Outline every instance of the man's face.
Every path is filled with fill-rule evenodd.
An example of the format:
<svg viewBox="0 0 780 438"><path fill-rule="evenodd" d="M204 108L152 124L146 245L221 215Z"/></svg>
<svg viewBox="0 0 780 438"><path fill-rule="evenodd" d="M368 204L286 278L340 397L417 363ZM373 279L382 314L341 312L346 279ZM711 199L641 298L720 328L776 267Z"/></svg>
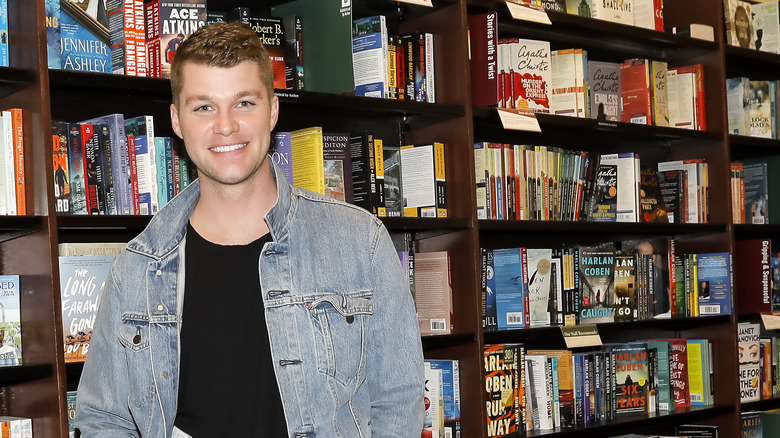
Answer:
<svg viewBox="0 0 780 438"><path fill-rule="evenodd" d="M271 134L278 118L278 99L274 96L267 96L266 88L260 78L258 66L252 62L244 62L236 66L228 68L213 67L192 63L185 64L182 71L182 84L178 104L171 105L172 128L184 140L188 154L197 168L201 184L234 185L256 182L259 169L270 170L267 158Z"/></svg>

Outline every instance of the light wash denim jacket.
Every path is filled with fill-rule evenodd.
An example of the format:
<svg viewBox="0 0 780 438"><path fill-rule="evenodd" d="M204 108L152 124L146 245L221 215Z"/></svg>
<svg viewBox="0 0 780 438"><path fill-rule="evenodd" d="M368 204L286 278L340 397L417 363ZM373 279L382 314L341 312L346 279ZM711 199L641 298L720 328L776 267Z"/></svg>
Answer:
<svg viewBox="0 0 780 438"><path fill-rule="evenodd" d="M266 244L258 264L274 367L290 437L374 437L419 438L423 421L423 356L413 301L394 247L382 223L362 209L294 188L282 177L277 179L278 200L265 217L274 241ZM128 436L150 438L171 437L176 412L179 375L179 338L181 323L203 324L209 322L181 320L184 286L184 250L186 226L200 194L197 180L154 216L145 231L129 243L116 258L102 296L91 343L78 390L76 424L84 438ZM219 346L204 346L203 360L220 361ZM203 403L209 403L208 394L203 394Z"/></svg>

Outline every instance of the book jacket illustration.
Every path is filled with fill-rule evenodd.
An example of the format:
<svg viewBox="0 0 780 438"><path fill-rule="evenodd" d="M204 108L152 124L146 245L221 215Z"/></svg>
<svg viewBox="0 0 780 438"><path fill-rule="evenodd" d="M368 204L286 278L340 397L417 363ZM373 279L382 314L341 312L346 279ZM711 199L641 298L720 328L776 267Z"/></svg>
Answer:
<svg viewBox="0 0 780 438"><path fill-rule="evenodd" d="M586 248L581 248L579 264L580 268L581 294L582 305L580 317L581 323L586 324L609 322L614 322L615 303L614 298L614 251L604 250L593 250Z"/></svg>
<svg viewBox="0 0 780 438"><path fill-rule="evenodd" d="M648 412L648 392L649 387L648 376L648 355L646 344L640 343L633 343L613 348L617 389L615 397L616 414L638 412Z"/></svg>
<svg viewBox="0 0 780 438"><path fill-rule="evenodd" d="M65 357L65 362L74 362L83 361L87 355L97 310L103 288L108 277L108 273L115 256L59 256L60 285Z"/></svg>
<svg viewBox="0 0 780 438"><path fill-rule="evenodd" d="M0 314L0 366L22 365L22 347L20 299L20 279L18 275L0 275Z"/></svg>
<svg viewBox="0 0 780 438"><path fill-rule="evenodd" d="M486 345L484 351L485 383L485 389L487 393L487 437L495 437L514 436L520 429L524 423L524 417L520 400L524 399L524 387L517 379L521 379L524 361L524 351L522 346L506 344L498 344L494 345Z"/></svg>

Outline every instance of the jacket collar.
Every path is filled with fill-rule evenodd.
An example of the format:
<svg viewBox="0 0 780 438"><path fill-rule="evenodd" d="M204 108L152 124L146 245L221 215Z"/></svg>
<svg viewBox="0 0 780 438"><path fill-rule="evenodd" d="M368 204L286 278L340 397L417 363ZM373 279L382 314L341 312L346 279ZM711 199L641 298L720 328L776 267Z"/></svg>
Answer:
<svg viewBox="0 0 780 438"><path fill-rule="evenodd" d="M155 258L161 258L166 256L177 248L183 240L186 234L187 224L200 196L199 180L196 179L158 212L150 221L145 230L135 238L129 242L127 248L132 251L148 255ZM271 170L277 186L277 201L266 214L265 219L269 227L273 240L278 241L286 235L295 205L293 193L293 188L286 179L270 155L266 157L271 164Z"/></svg>

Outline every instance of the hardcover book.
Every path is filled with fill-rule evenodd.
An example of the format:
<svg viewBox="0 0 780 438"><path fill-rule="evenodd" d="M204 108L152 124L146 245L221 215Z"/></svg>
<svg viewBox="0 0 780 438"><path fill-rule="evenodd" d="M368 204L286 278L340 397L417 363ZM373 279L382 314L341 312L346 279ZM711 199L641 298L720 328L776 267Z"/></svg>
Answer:
<svg viewBox="0 0 780 438"><path fill-rule="evenodd" d="M45 0L46 28L47 54L47 64L49 69L61 69L61 44L60 23L61 17L60 0Z"/></svg>
<svg viewBox="0 0 780 438"><path fill-rule="evenodd" d="M613 346L608 349L614 356L615 376L617 388L615 395L615 414L619 415L629 413L648 413L649 401L649 392L648 353L646 343L630 343L626 344Z"/></svg>
<svg viewBox="0 0 780 438"><path fill-rule="evenodd" d="M752 5L749 2L741 0L723 0L725 19L725 28L726 40L728 44L744 48L755 49L754 33L753 26L753 15L751 9Z"/></svg>
<svg viewBox="0 0 780 438"><path fill-rule="evenodd" d="M68 123L68 163L70 178L70 190L71 194L70 205L70 213L76 215L84 215L88 214L87 210L86 189L86 178L84 170L84 160L83 151L81 145L81 129L79 124L75 123Z"/></svg>
<svg viewBox="0 0 780 438"><path fill-rule="evenodd" d="M590 101L590 117L598 120L621 121L621 83L620 64L618 63L588 60L588 74Z"/></svg>
<svg viewBox="0 0 780 438"><path fill-rule="evenodd" d="M384 171L384 204L386 211L388 217L399 217L403 216L403 211L406 204L402 190L402 179L400 147L383 145Z"/></svg>
<svg viewBox="0 0 780 438"><path fill-rule="evenodd" d="M70 213L70 179L68 163L68 123L59 121L53 121L52 126L53 148L53 172L55 203L55 209L57 213Z"/></svg>
<svg viewBox="0 0 780 438"><path fill-rule="evenodd" d="M650 60L635 58L624 61L621 65L621 83L622 109L621 121L626 122L642 124L652 124L653 119L652 106L652 85L650 73Z"/></svg>
<svg viewBox="0 0 780 438"><path fill-rule="evenodd" d="M431 144L401 146L401 175L402 190L406 203L404 217L447 217L445 159L444 161L444 143L435 142Z"/></svg>
<svg viewBox="0 0 780 438"><path fill-rule="evenodd" d="M751 102L750 95L750 80L746 77L735 77L726 79L726 86L727 104L729 133L737 135L750 136L750 120L749 115Z"/></svg>
<svg viewBox="0 0 780 438"><path fill-rule="evenodd" d="M432 368L430 362L424 361L424 395L425 415L423 425L423 435L435 437L444 437L444 411L443 382L443 370Z"/></svg>
<svg viewBox="0 0 780 438"><path fill-rule="evenodd" d="M760 323L740 322L738 325L738 348L740 400L742 403L760 400L760 349L759 345L760 341Z"/></svg>
<svg viewBox="0 0 780 438"><path fill-rule="evenodd" d="M268 52L271 62L273 73L275 89L287 89L287 82L285 58L285 37L282 19L278 17L267 17L253 16L249 18L249 24L258 36Z"/></svg>
<svg viewBox="0 0 780 438"><path fill-rule="evenodd" d="M66 70L107 73L112 73L111 51L108 28L108 18L105 7L105 2L101 1L80 2L60 1L59 5L60 9L59 13L60 63L58 68ZM52 5L53 18L58 16ZM51 32L51 37L56 38L55 32ZM52 50L58 45L53 42Z"/></svg>
<svg viewBox="0 0 780 438"><path fill-rule="evenodd" d="M272 159L280 169L283 175L292 186L293 183L292 163L291 142L291 132L275 131L272 133L270 153Z"/></svg>
<svg viewBox="0 0 780 438"><path fill-rule="evenodd" d="M735 289L740 292L735 295L736 307L741 314L772 312L772 296L771 259L772 249L771 240L767 238L760 239L734 239L734 273Z"/></svg>
<svg viewBox="0 0 780 438"><path fill-rule="evenodd" d="M59 256L60 286L65 357L65 362L79 362L85 360L88 351L97 310L100 303L100 297L108 277L110 267L116 255L82 255L78 256Z"/></svg>
<svg viewBox="0 0 780 438"><path fill-rule="evenodd" d="M759 3L751 5L751 10L753 15L754 27L754 42L757 50L773 53L780 53L780 14L778 10L780 5L777 1L768 1L770 2Z"/></svg>
<svg viewBox="0 0 780 438"><path fill-rule="evenodd" d="M322 127L310 127L297 130L291 132L291 151L293 167L293 181L295 186L317 193L325 194L323 139L323 131Z"/></svg>
<svg viewBox="0 0 780 438"><path fill-rule="evenodd" d="M732 303L732 285L731 254L727 252L719 253L699 253L696 260L697 280L699 284L698 291L699 315L731 315Z"/></svg>
<svg viewBox="0 0 780 438"><path fill-rule="evenodd" d="M495 106L499 104L499 99L498 42L498 13L492 11L481 14L468 16L469 30L471 76L472 102L474 106Z"/></svg>
<svg viewBox="0 0 780 438"><path fill-rule="evenodd" d="M637 257L632 254L622 254L618 253L614 257L614 322L621 322L634 321L639 319L639 302L637 286L638 280L636 261Z"/></svg>
<svg viewBox="0 0 780 438"><path fill-rule="evenodd" d="M593 0L591 6L591 17L599 19L629 25L634 25L633 4L635 0L609 1L597 1Z"/></svg>
<svg viewBox="0 0 780 438"><path fill-rule="evenodd" d="M2 318L0 321L0 366L23 365L21 313L20 300L21 289L20 288L20 276L12 274L0 275L0 306L2 306Z"/></svg>
<svg viewBox="0 0 780 438"><path fill-rule="evenodd" d="M706 339L687 339L688 346L689 382L692 406L708 406L711 402L711 396L709 362L709 341Z"/></svg>
<svg viewBox="0 0 780 438"><path fill-rule="evenodd" d="M656 372L658 383L658 390L656 396L657 398L658 410L663 411L674 411L674 402L672 396L672 389L670 361L671 349L671 345L668 341L656 340L647 342L648 348L656 349L658 366Z"/></svg>
<svg viewBox="0 0 780 438"><path fill-rule="evenodd" d="M560 427L575 427L574 410L574 396L573 365L573 358L571 350L528 350L526 354L540 355L544 355L550 358L557 358L558 367L557 372L559 408L558 410L560 418L559 423Z"/></svg>
<svg viewBox="0 0 780 438"><path fill-rule="evenodd" d="M596 176L594 200L592 209L589 213L588 219L592 221L603 222L617 222L618 175L616 163L600 163L598 166L598 171Z"/></svg>
<svg viewBox="0 0 780 438"><path fill-rule="evenodd" d="M770 81L763 81L751 80L748 82L749 88L749 97L750 101L748 114L749 124L749 134L751 137L770 138L775 138L772 129L773 122L771 118L776 117L776 110L773 111L771 99L770 86Z"/></svg>
<svg viewBox="0 0 780 438"><path fill-rule="evenodd" d="M640 169L640 202L641 212L640 216L641 222L669 223L669 213L665 204L664 193L659 182L659 174L656 170L656 167L652 165L642 165Z"/></svg>
<svg viewBox="0 0 780 438"><path fill-rule="evenodd" d="M520 39L519 42L510 44L510 70L512 71L514 108L521 110L546 113L550 113L551 86L552 80L550 43L545 41L526 39Z"/></svg>
<svg viewBox="0 0 780 438"><path fill-rule="evenodd" d="M333 133L325 132L323 135L323 155L325 195L334 199L349 203L353 203L352 168L351 151L349 139L349 133Z"/></svg>
<svg viewBox="0 0 780 438"><path fill-rule="evenodd" d="M513 436L523 430L525 422L525 403L524 382L525 358L523 346L518 344L496 344L484 346L484 359L485 387L487 399L487 436L491 438Z"/></svg>
<svg viewBox="0 0 780 438"><path fill-rule="evenodd" d="M157 191L156 159L154 121L152 115L144 115L124 119L126 135L134 137L136 164L138 183L138 191L140 211L136 213L143 215L155 215L159 209Z"/></svg>
<svg viewBox="0 0 780 438"><path fill-rule="evenodd" d="M159 50L153 56L152 64L159 63L162 77L170 78L170 64L179 46L187 37L206 24L206 0L182 0L174 2L161 0L152 0L159 2L159 24L160 28L159 33L160 37Z"/></svg>
<svg viewBox="0 0 780 438"><path fill-rule="evenodd" d="M437 251L433 252L415 252L414 276L415 284L417 313L420 331L421 335L451 334L453 329L452 314L453 310L451 281L450 276L450 259L447 251Z"/></svg>
<svg viewBox="0 0 780 438"><path fill-rule="evenodd" d="M769 175L767 163L762 161L756 161L743 164L745 218L747 223L752 224L770 224L771 218L769 214Z"/></svg>

